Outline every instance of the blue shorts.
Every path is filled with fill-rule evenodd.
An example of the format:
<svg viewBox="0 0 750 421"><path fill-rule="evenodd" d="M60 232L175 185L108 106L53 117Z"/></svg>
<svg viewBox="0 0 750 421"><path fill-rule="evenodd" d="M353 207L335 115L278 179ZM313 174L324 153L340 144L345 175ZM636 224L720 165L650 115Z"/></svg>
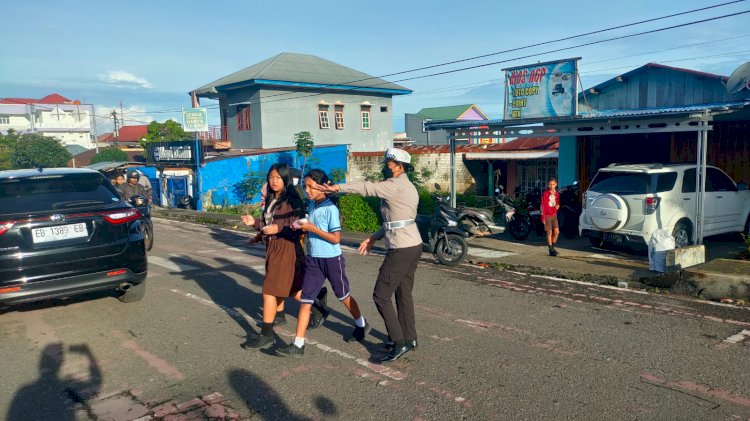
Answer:
<svg viewBox="0 0 750 421"><path fill-rule="evenodd" d="M301 302L304 303L312 304L323 286L327 278L331 286L337 299L342 301L350 296L350 288L349 281L345 273L345 263L343 255L329 258L318 258L309 256L305 256L305 271L302 291Z"/></svg>

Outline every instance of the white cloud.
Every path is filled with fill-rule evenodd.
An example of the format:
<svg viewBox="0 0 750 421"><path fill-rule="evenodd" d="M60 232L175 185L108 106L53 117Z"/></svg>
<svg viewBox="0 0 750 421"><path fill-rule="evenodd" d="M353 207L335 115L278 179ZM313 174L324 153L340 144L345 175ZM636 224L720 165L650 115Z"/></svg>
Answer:
<svg viewBox="0 0 750 421"><path fill-rule="evenodd" d="M102 134L106 132L112 132L114 124L112 114L114 110L117 114L118 119L124 126L147 124L157 119L147 114L146 108L137 105L127 106L122 109L118 106L95 105L97 126L97 133Z"/></svg>
<svg viewBox="0 0 750 421"><path fill-rule="evenodd" d="M154 86L144 78L138 76L126 71L120 70L109 70L105 74L100 76L101 80L112 84L119 87L135 89L140 88L150 89Z"/></svg>

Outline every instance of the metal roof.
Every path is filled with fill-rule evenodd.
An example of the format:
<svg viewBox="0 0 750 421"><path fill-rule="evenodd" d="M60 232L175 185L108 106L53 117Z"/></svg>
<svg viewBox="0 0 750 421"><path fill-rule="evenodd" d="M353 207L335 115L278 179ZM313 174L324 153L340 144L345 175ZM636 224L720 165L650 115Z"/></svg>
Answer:
<svg viewBox="0 0 750 421"><path fill-rule="evenodd" d="M688 106L609 110L599 110L584 114L580 114L576 116L552 118L517 120L507 120L499 119L479 121L427 122L426 127L430 130L477 127L481 125L507 127L546 124L560 124L613 119L626 119L687 114L702 112L711 112L728 111L734 109L739 109L750 106L750 100L718 103L699 104Z"/></svg>
<svg viewBox="0 0 750 421"><path fill-rule="evenodd" d="M387 93L394 95L411 93L412 91L400 85L367 74L313 55L290 53L282 53L205 85L195 90L196 95L206 97L215 97L220 91L232 89L236 89L258 84L323 89L348 90Z"/></svg>

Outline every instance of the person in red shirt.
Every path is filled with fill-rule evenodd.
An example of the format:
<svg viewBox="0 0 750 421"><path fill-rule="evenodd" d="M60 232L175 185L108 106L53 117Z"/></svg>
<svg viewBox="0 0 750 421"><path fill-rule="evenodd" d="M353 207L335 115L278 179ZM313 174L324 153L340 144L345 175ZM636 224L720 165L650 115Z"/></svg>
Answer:
<svg viewBox="0 0 750 421"><path fill-rule="evenodd" d="M557 241L559 234L559 225L557 216L557 212L559 208L560 196L557 190L557 179L551 178L548 182L548 189L542 194L541 207L541 216L547 235L547 242L550 256L557 256L557 252L554 247Z"/></svg>

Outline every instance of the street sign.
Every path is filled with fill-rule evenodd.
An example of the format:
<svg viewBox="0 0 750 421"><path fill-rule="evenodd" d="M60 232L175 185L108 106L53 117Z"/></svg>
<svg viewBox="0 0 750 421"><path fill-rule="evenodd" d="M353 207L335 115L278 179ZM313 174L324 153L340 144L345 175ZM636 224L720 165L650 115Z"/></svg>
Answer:
<svg viewBox="0 0 750 421"><path fill-rule="evenodd" d="M511 120L572 116L577 115L577 62L579 58L569 59L504 69L505 73L505 103L504 120Z"/></svg>
<svg viewBox="0 0 750 421"><path fill-rule="evenodd" d="M207 132L208 130L207 110L204 108L182 108L183 123L183 127L186 132Z"/></svg>
<svg viewBox="0 0 750 421"><path fill-rule="evenodd" d="M147 153L148 157L147 162L152 163L165 163L189 165L195 164L196 155L195 154L196 146L194 141L173 141L171 142L151 142L147 144Z"/></svg>

